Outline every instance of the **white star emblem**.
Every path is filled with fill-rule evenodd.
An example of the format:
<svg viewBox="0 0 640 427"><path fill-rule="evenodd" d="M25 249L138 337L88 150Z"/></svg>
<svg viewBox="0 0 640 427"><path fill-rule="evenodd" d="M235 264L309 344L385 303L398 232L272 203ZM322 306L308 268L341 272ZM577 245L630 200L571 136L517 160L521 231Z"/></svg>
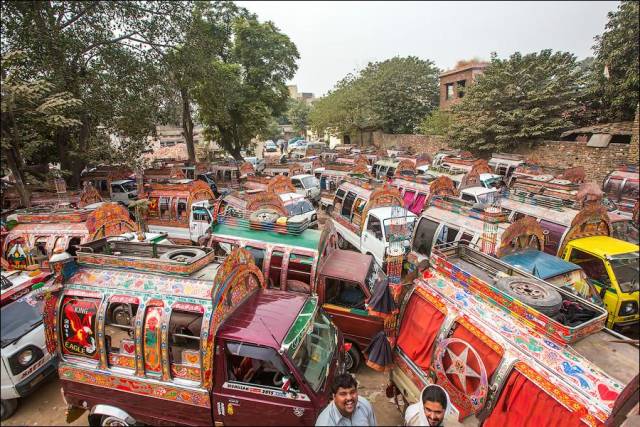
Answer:
<svg viewBox="0 0 640 427"><path fill-rule="evenodd" d="M452 363L450 367L446 371L447 374L457 375L464 391L467 392L466 383L466 378L481 378L481 375L474 371L467 363L469 347L467 345L464 350L458 355L453 352L448 346L446 349L447 353L451 359Z"/></svg>

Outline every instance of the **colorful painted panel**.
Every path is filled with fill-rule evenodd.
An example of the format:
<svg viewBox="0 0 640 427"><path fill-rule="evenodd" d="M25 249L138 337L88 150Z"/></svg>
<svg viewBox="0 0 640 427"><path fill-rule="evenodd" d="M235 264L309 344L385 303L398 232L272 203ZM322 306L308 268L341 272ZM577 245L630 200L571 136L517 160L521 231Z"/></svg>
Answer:
<svg viewBox="0 0 640 427"><path fill-rule="evenodd" d="M97 360L98 358L97 345L95 333L95 321L99 303L99 299L93 299L66 296L63 301L61 311L62 354L86 357Z"/></svg>
<svg viewBox="0 0 640 427"><path fill-rule="evenodd" d="M171 364L171 373L172 377L177 378L185 379L193 381L200 382L201 380L201 371L199 367L195 366L191 366L184 364Z"/></svg>
<svg viewBox="0 0 640 427"><path fill-rule="evenodd" d="M119 271L107 269L82 268L68 280L68 285L84 285L94 287L93 283L102 289L125 290L130 292L152 294L157 295L162 294L166 296L177 296L202 299L202 304L210 303L212 286L210 282L166 275L151 275L128 271Z"/></svg>
<svg viewBox="0 0 640 427"><path fill-rule="evenodd" d="M160 328L163 310L162 307L151 306L147 308L146 318L145 319L143 341L144 339L144 364L146 373L161 373L161 345Z"/></svg>
<svg viewBox="0 0 640 427"><path fill-rule="evenodd" d="M162 384L155 384L148 381L135 379L128 377L123 377L111 374L105 374L74 368L64 365L59 368L59 375L62 380L77 382L129 393L202 407L210 408L210 402L209 393L205 390L200 390L186 389L164 383Z"/></svg>
<svg viewBox="0 0 640 427"><path fill-rule="evenodd" d="M109 366L114 366L133 370L135 367L135 356L131 356L114 354L109 354L108 357Z"/></svg>

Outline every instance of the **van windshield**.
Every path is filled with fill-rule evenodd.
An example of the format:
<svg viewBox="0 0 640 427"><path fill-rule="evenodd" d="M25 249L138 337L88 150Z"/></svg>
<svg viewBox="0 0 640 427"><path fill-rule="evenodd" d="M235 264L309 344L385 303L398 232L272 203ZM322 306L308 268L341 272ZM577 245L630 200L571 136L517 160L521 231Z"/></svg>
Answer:
<svg viewBox="0 0 640 427"><path fill-rule="evenodd" d="M126 192L131 192L136 191L137 187L135 183L132 181L128 181L121 184L122 188L123 187Z"/></svg>
<svg viewBox="0 0 640 427"><path fill-rule="evenodd" d="M0 344L2 348L16 341L42 323L43 302L41 298L35 298L35 294L29 294L12 303L4 306L0 309L0 332L1 340Z"/></svg>
<svg viewBox="0 0 640 427"><path fill-rule="evenodd" d="M285 205L289 216L294 216L303 214L308 213L314 210L313 206L307 199L302 199Z"/></svg>
<svg viewBox="0 0 640 427"><path fill-rule="evenodd" d="M302 338L297 345L292 345L288 350L289 355L294 363L303 375L311 387L317 392L323 384L328 374L331 362L337 343L337 333L333 325L323 312L316 310L312 322L303 334Z"/></svg>
<svg viewBox="0 0 640 427"><path fill-rule="evenodd" d="M632 252L630 253L613 256L609 259L611 267L622 292L629 293L639 290L639 268L638 264L639 260L639 252Z"/></svg>
<svg viewBox="0 0 640 427"><path fill-rule="evenodd" d="M318 183L316 178L312 176L308 176L301 179L305 189L318 186Z"/></svg>

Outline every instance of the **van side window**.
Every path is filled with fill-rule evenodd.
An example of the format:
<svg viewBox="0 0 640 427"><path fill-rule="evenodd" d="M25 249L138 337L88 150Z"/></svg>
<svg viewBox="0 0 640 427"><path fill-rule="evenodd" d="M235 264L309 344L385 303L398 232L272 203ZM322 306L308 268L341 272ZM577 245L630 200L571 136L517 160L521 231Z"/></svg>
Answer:
<svg viewBox="0 0 640 427"><path fill-rule="evenodd" d="M342 201L345 195L345 190L343 189L338 189L335 196L337 200Z"/></svg>
<svg viewBox="0 0 640 427"><path fill-rule="evenodd" d="M245 246L245 250L246 248L252 255L254 259L255 265L261 270L263 270L264 266L262 265L264 264L265 250L263 249L250 246Z"/></svg>
<svg viewBox="0 0 640 427"><path fill-rule="evenodd" d="M429 256L430 254L434 236L439 224L429 219L423 217L421 218L417 228L413 242L412 249L418 253L425 256Z"/></svg>
<svg viewBox="0 0 640 427"><path fill-rule="evenodd" d="M180 220L185 220L186 218L187 206L187 199L185 198L179 198L176 203L176 207L177 219Z"/></svg>
<svg viewBox="0 0 640 427"><path fill-rule="evenodd" d="M312 256L291 253L288 266L287 281L292 280L297 280L305 283L306 284L311 285L311 271L314 260Z"/></svg>
<svg viewBox="0 0 640 427"><path fill-rule="evenodd" d="M454 241L459 231L458 229L443 224L441 229L436 240L436 245L446 243L450 243Z"/></svg>
<svg viewBox="0 0 640 427"><path fill-rule="evenodd" d="M241 343L229 342L226 345L226 355L227 377L230 381L245 383L260 386L280 389L283 385L283 377L288 376L290 383L289 390L301 391L299 387L278 353L274 349Z"/></svg>
<svg viewBox="0 0 640 427"><path fill-rule="evenodd" d="M585 272L588 277L598 282L598 285L611 285L611 282L605 266L603 260L585 252L572 248L569 261L579 265Z"/></svg>
<svg viewBox="0 0 640 427"><path fill-rule="evenodd" d="M160 197L159 200L159 206L160 218L165 219L170 219L171 215L170 214L170 206L171 198L169 197Z"/></svg>
<svg viewBox="0 0 640 427"><path fill-rule="evenodd" d="M291 179L291 182L294 187L298 189L304 189L304 187L302 183L299 179Z"/></svg>
<svg viewBox="0 0 640 427"><path fill-rule="evenodd" d="M134 323L138 308L138 303L133 303L119 302L117 297L111 299L115 301L109 303L106 314L106 320L104 328L105 342L109 366L131 369L135 369L135 350Z"/></svg>
<svg viewBox="0 0 640 427"><path fill-rule="evenodd" d="M363 291L358 283L331 278L327 278L325 288L326 302L332 304L343 307L350 308L364 309L366 296L365 292Z"/></svg>
<svg viewBox="0 0 640 427"><path fill-rule="evenodd" d="M477 202L476 201L475 197L469 194L465 193L463 193L461 198L463 199L461 200L468 201L473 203Z"/></svg>
<svg viewBox="0 0 640 427"><path fill-rule="evenodd" d="M97 349L96 316L100 300L96 298L87 298L72 296L66 296L62 302L60 315L61 325L61 330L62 354L66 355L98 360L99 355Z"/></svg>
<svg viewBox="0 0 640 427"><path fill-rule="evenodd" d="M211 222L211 218L205 209L201 208L194 208L193 211L193 220L196 221L200 221L209 223Z"/></svg>
<svg viewBox="0 0 640 427"><path fill-rule="evenodd" d="M200 335L203 321L203 313L179 310L173 310L169 322L169 354L171 373L172 378L180 378L200 382L201 378L200 373L201 362L200 355Z"/></svg>
<svg viewBox="0 0 640 427"><path fill-rule="evenodd" d="M281 273L282 265L284 254L282 251L273 251L271 257L271 262L269 272L269 288L273 288L280 289L281 285L280 284Z"/></svg>
<svg viewBox="0 0 640 427"><path fill-rule="evenodd" d="M353 192L348 192L344 200L344 202L341 211L341 215L349 219L351 218L351 212L354 202L356 198L356 194Z"/></svg>
<svg viewBox="0 0 640 427"><path fill-rule="evenodd" d="M375 236L378 240L382 240L383 236L382 230L382 226L380 220L374 216L370 215L369 218L367 225L367 231L371 234Z"/></svg>

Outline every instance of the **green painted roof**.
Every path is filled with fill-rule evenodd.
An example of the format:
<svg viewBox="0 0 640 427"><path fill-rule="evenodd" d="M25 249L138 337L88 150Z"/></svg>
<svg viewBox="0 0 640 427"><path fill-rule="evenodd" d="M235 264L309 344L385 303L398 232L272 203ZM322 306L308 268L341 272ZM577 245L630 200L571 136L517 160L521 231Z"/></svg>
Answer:
<svg viewBox="0 0 640 427"><path fill-rule="evenodd" d="M212 232L219 235L225 235L237 237L242 239L262 241L268 243L300 247L317 251L321 234L319 230L308 229L297 235L289 235L270 231L252 230L240 227L233 227L221 224L217 224L213 226Z"/></svg>

